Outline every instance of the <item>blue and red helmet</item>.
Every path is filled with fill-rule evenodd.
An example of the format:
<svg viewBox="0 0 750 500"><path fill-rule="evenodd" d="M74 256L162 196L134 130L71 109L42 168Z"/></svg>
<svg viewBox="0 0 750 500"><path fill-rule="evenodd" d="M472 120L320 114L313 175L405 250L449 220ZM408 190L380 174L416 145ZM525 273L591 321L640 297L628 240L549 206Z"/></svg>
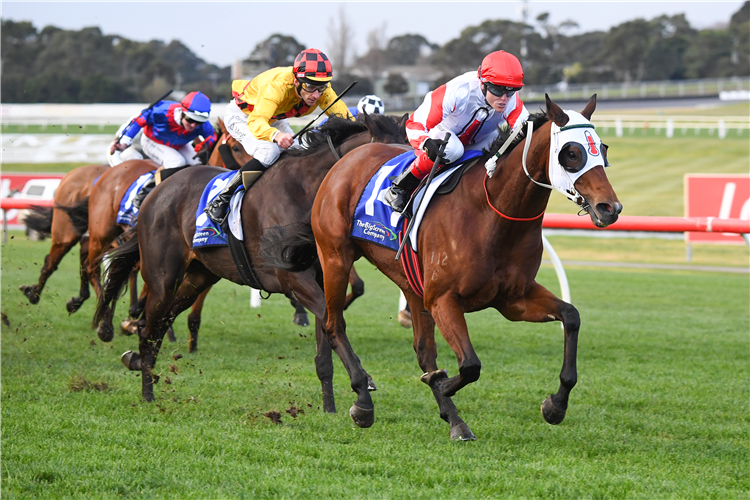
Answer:
<svg viewBox="0 0 750 500"><path fill-rule="evenodd" d="M181 105L186 116L192 120L198 122L206 122L209 118L211 107L211 103L208 97L204 94L198 91L196 91L186 95L181 102Z"/></svg>

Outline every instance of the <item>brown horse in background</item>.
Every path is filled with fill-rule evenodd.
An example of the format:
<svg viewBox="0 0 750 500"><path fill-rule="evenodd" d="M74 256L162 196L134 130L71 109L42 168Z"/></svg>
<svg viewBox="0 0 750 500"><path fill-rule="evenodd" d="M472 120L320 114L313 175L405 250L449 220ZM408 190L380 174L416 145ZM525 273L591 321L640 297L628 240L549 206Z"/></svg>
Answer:
<svg viewBox="0 0 750 500"><path fill-rule="evenodd" d="M84 236L88 228L87 207L84 216L72 219L67 209L82 203L86 206L94 181L110 168L107 164L83 166L73 169L64 176L55 192L54 207L34 210L26 222L30 228L51 235L51 248L43 263L38 283L34 285L24 285L19 288L32 304L38 304L43 288L50 276L57 268L62 259L74 246L80 242L80 284L79 295L68 300L66 306L68 313L74 313L90 295L89 291L88 262L88 236Z"/></svg>
<svg viewBox="0 0 750 500"><path fill-rule="evenodd" d="M146 198L139 215L136 236L105 257L109 263L108 278L95 315L95 322L107 317L134 263L140 260L142 276L149 288L145 310L145 326L140 333L139 353L128 351L121 360L129 369L142 371L142 397L146 402L154 399L153 385L156 381L153 371L165 331L177 315L189 306L201 292L223 278L239 284L245 284L227 247L192 248L197 205L205 186L222 170L211 167L196 167L180 172L155 188L153 195ZM403 143L405 135L403 123L385 115L372 115L361 123L332 117L310 141L310 149L303 151L288 151L262 175L245 196L241 208L244 244L254 268L257 281L266 292L293 296L316 317L316 372L321 383L324 411L335 412L331 345L322 332L322 320L325 313L325 302L319 269L308 269L303 272L280 271L268 266L260 248L260 242L269 227L287 225L307 219L319 185L336 159L357 147L374 141ZM332 151L324 134L328 134L336 151ZM367 387L374 390L371 380Z"/></svg>
<svg viewBox="0 0 750 500"><path fill-rule="evenodd" d="M487 152L465 173L452 195L435 197L428 208L417 237L419 253L416 264L425 278L423 298L411 289L401 262L394 260L394 250L351 237L354 209L368 181L385 162L403 152L404 148L375 144L357 149L336 164L322 183L312 209L311 223L323 272L327 309L326 334L344 363L358 398L349 412L357 425L368 428L374 421L374 406L367 387L368 376L350 345L342 312L348 272L355 260L364 256L403 290L413 312L414 348L423 375L421 380L429 385L437 402L441 417L450 424L450 438L464 440L477 439L459 415L451 398L459 389L479 379L481 363L471 344L464 314L493 307L509 320L537 322L562 321L564 329L564 357L559 390L544 401L541 412L548 423L559 424L565 416L569 394L577 380L576 355L580 318L575 307L561 300L535 281L542 257L542 219L551 191L529 179L548 184L552 122L562 128L572 117L546 97L546 111L529 118L535 129L530 139L522 134L499 160L496 173L490 179L482 166L491 154ZM574 185L581 197L580 201L596 226L604 227L616 221L622 207L605 174L603 154L588 166L585 153L571 141L560 153L561 171L583 172ZM451 377L438 368L434 331L436 326L458 358L458 375ZM303 247L283 244L275 248L303 260ZM576 120L588 122L596 106L594 95ZM493 155L509 135L505 134L492 146ZM570 127L594 129L589 123ZM284 258L289 269L294 259ZM527 157L522 144L529 148Z"/></svg>

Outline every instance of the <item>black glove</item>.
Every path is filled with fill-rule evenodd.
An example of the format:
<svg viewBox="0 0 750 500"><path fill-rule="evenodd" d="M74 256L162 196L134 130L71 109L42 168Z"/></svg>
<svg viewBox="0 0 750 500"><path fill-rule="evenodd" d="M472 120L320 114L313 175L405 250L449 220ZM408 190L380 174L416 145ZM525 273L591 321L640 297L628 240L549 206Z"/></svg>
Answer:
<svg viewBox="0 0 750 500"><path fill-rule="evenodd" d="M423 143L422 148L427 154L428 158L434 162L439 155L441 159L440 164L444 164L448 162L445 159L445 153L440 151L440 148L445 144L447 144L446 141L438 139L433 139L429 138Z"/></svg>
<svg viewBox="0 0 750 500"><path fill-rule="evenodd" d="M200 163L204 165L206 165L207 164L209 160L210 154L209 150L207 148L203 148L198 152L196 154L193 158L194 159L199 159Z"/></svg>

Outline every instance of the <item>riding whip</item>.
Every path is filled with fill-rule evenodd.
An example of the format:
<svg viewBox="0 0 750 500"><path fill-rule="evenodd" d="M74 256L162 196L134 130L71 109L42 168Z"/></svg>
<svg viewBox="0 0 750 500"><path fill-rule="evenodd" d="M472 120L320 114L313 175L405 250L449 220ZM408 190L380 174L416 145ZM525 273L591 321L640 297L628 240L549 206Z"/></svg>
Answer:
<svg viewBox="0 0 750 500"><path fill-rule="evenodd" d="M420 198L419 202L412 213L412 217L407 227L396 255L395 260L399 260L400 257L407 240L409 239L409 235L413 225L417 217L417 213L426 194L427 189L432 181L443 154L451 135L451 132L446 132L443 143L440 147L434 163L427 179L424 190L425 195ZM404 210L408 207L408 203Z"/></svg>
<svg viewBox="0 0 750 500"><path fill-rule="evenodd" d="M293 136L292 140L294 140L302 134L329 109L345 95L352 87L358 83L358 81L354 81L340 94L338 96L332 103L315 118L310 122L302 129Z"/></svg>

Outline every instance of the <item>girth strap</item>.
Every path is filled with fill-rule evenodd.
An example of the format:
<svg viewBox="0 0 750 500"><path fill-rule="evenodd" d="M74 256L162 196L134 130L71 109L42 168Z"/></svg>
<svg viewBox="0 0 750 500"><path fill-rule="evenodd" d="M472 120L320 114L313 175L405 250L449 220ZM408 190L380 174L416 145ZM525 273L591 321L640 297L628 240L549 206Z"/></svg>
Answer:
<svg viewBox="0 0 750 500"><path fill-rule="evenodd" d="M264 290L258 279L251 262L250 257L244 244L234 236L228 225L228 216L222 224L222 229L227 237L227 243L234 262L237 268L241 278L244 284L256 289Z"/></svg>

